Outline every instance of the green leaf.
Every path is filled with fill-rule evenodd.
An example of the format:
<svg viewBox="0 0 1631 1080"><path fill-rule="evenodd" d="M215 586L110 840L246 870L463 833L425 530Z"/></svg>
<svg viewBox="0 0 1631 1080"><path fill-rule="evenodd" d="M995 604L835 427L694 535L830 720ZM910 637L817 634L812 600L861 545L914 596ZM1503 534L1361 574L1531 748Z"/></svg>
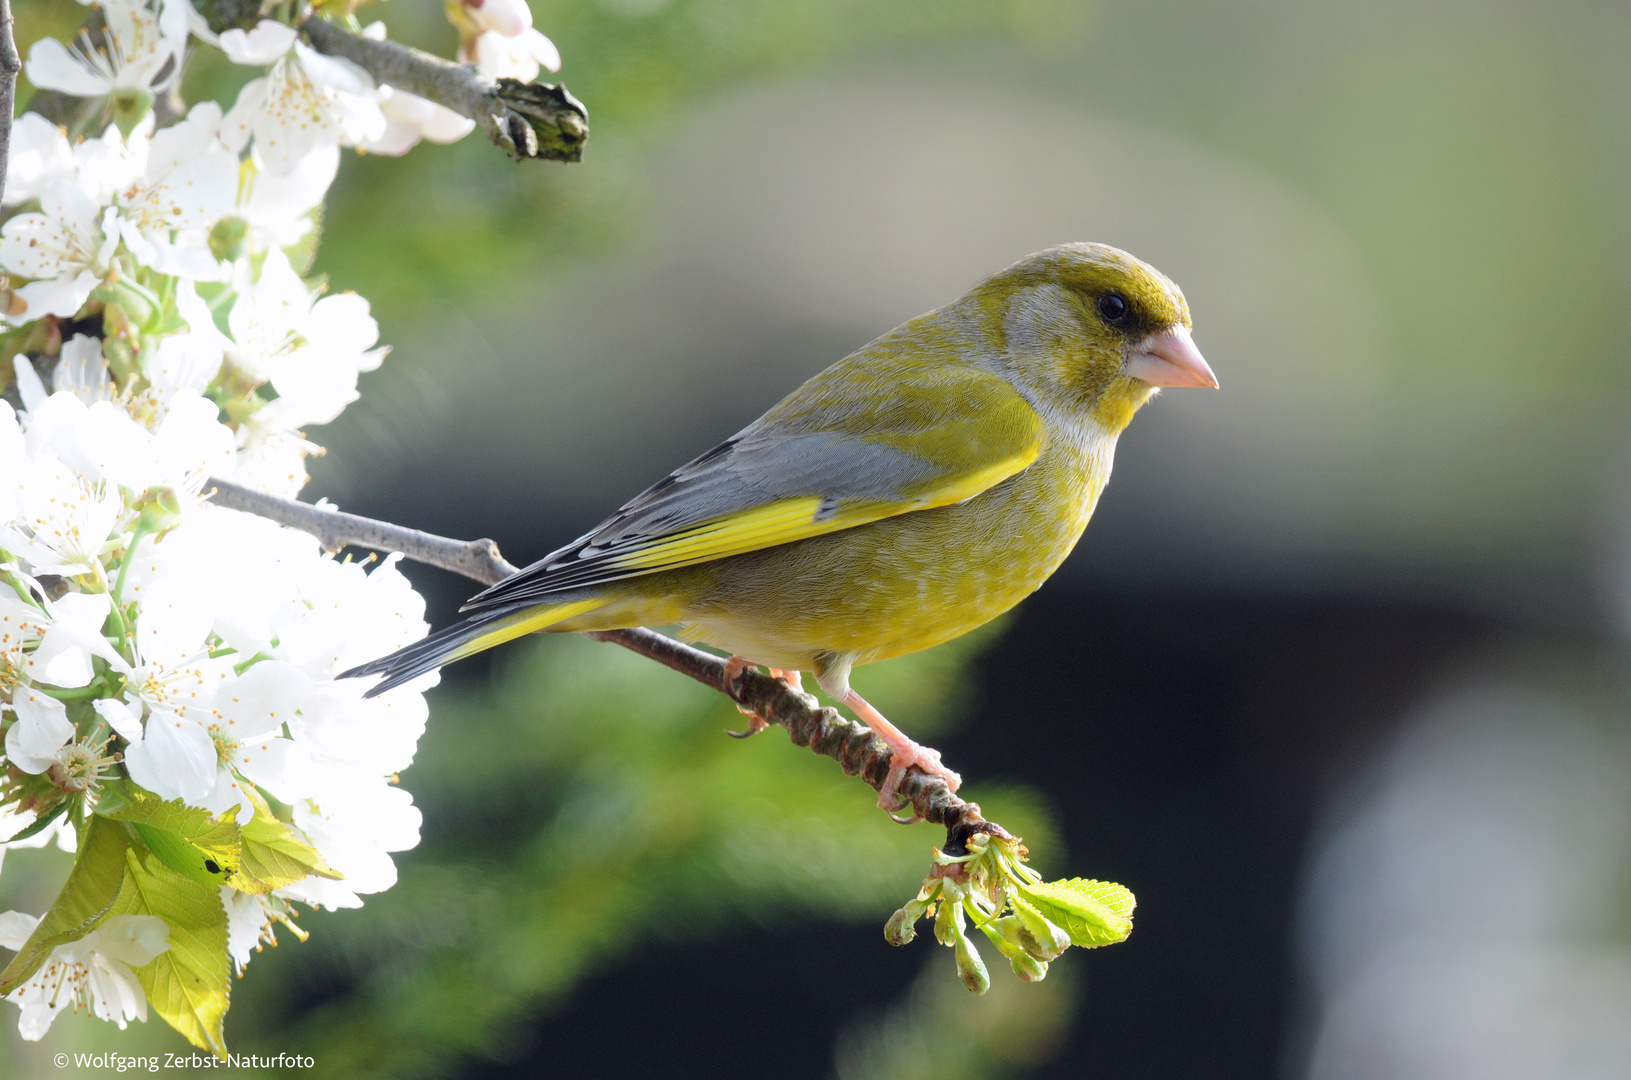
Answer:
<svg viewBox="0 0 1631 1080"><path fill-rule="evenodd" d="M235 873L239 848L235 827L224 847L204 848L174 833L152 826L133 822L135 828L148 848L170 868L202 884L218 886L230 883Z"/></svg>
<svg viewBox="0 0 1631 1080"><path fill-rule="evenodd" d="M14 835L4 840L0 840L0 844L7 844L22 840L37 834L66 812L70 805L68 801L63 801L45 815L40 817Z"/></svg>
<svg viewBox="0 0 1631 1080"><path fill-rule="evenodd" d="M1132 915L1136 902L1133 893L1116 883L1077 878L1020 887L1020 893L1048 919L1066 930L1073 944L1086 949L1121 942L1131 933Z"/></svg>
<svg viewBox="0 0 1631 1080"><path fill-rule="evenodd" d="M204 809L188 806L180 800L165 801L131 785L121 785L100 800L96 809L99 815L132 824L143 841L166 865L202 884L213 886L231 884L240 858L240 835L230 810L217 817Z"/></svg>
<svg viewBox="0 0 1631 1080"><path fill-rule="evenodd" d="M341 878L312 846L296 836L289 825L276 818L259 794L251 790L246 793L255 806L255 813L250 822L239 827L241 846L239 864L232 885L241 891L262 894L299 881L312 874L333 879Z"/></svg>
<svg viewBox="0 0 1631 1080"><path fill-rule="evenodd" d="M224 1058L226 1053L222 1028L230 997L227 916L216 887L195 881L169 868L156 856L143 860L134 848L126 850L124 883L109 914L149 914L163 919L170 928L168 949L148 964L132 969L146 992L150 1007L194 1045Z"/></svg>
<svg viewBox="0 0 1631 1080"><path fill-rule="evenodd" d="M8 993L29 979L57 946L79 940L101 923L116 902L125 874L125 856L129 843L126 833L120 825L93 816L87 824L73 870L59 895L17 954L0 974L0 995Z"/></svg>

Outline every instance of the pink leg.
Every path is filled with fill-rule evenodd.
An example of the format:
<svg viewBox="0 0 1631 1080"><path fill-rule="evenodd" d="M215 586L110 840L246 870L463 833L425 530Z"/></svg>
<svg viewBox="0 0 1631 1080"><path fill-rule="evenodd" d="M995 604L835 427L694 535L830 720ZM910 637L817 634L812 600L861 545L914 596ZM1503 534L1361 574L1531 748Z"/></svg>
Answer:
<svg viewBox="0 0 1631 1080"><path fill-rule="evenodd" d="M758 733L769 726L768 722L755 714L750 710L738 704L738 711L751 718L747 729L740 732L730 731L726 733L738 738L745 738ZM740 656L732 656L726 661L725 674L727 683L733 683L745 671L754 666L751 662ZM802 691L801 674L798 670L787 670L771 668L769 671L772 677L781 679L796 691Z"/></svg>
<svg viewBox="0 0 1631 1080"><path fill-rule="evenodd" d="M956 792L961 782L960 776L943 765L938 751L917 744L892 724L856 692L851 689L841 700L877 735L887 743L892 753L891 765L884 784L880 790L878 804L882 808L889 810L899 809L900 800L897 789L907 769L915 766L927 775L942 777L951 791Z"/></svg>

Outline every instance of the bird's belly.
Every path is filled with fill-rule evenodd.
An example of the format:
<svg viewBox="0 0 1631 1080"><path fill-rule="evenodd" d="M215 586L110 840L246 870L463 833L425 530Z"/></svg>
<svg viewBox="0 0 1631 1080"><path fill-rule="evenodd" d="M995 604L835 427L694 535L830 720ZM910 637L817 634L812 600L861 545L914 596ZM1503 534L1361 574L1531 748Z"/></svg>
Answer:
<svg viewBox="0 0 1631 1080"><path fill-rule="evenodd" d="M1038 588L1066 557L1083 531L1103 483L1103 471L1077 456L1050 461L1047 454L1029 470L964 503L907 514L773 548L630 581L628 590L659 617L642 621L683 623L686 636L772 666L809 671L821 655L847 656L862 664L918 651L962 635L1005 612Z"/></svg>

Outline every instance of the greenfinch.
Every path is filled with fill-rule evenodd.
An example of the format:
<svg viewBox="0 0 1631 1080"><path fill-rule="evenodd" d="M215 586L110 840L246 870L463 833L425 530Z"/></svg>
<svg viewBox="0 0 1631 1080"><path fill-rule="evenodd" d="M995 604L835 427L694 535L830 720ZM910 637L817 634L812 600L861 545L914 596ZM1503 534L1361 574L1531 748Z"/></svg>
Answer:
<svg viewBox="0 0 1631 1080"><path fill-rule="evenodd" d="M879 805L893 808L900 777L914 766L956 788L960 782L933 751L910 740L849 686L852 667L925 649L969 632L1013 607L1051 576L1079 539L1110 475L1115 442L1138 408L1164 387L1216 387L1218 382L1192 340L1190 310L1179 288L1154 268L1111 246L1077 242L1038 252L979 283L957 301L901 325L811 378L745 429L658 481L590 532L479 594L463 606L469 617L391 655L345 672L343 677L383 676L369 696L524 634L678 625L680 636L731 653L731 671L762 664L797 687L803 670L887 742L894 756Z"/></svg>

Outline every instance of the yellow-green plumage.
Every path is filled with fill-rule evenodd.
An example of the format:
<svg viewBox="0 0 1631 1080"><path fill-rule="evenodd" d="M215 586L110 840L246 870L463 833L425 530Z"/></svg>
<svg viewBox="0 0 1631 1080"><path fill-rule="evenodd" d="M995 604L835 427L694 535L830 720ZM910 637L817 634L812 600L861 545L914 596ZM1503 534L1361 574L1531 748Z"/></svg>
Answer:
<svg viewBox="0 0 1631 1080"><path fill-rule="evenodd" d="M815 672L825 690L870 711L847 687L850 666L925 649L972 630L1014 606L1050 576L1077 542L1109 477L1116 437L1158 386L1217 385L1189 339L1190 313L1178 287L1130 255L1101 245L1074 244L1041 252L986 280L951 305L909 321L809 380L742 432L636 497L594 531L474 598L472 619L351 673L385 675L375 693L446 662L535 630L578 631L679 624L685 635L778 670Z"/></svg>

